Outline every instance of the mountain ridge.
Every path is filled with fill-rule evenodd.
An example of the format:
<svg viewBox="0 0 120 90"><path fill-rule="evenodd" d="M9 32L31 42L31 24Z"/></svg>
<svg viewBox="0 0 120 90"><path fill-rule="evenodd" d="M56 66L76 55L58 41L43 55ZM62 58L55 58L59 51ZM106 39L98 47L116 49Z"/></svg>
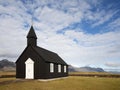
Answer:
<svg viewBox="0 0 120 90"><path fill-rule="evenodd" d="M15 71L15 67L16 67L15 63L6 59L4 59L0 61L0 70L3 71Z"/></svg>
<svg viewBox="0 0 120 90"><path fill-rule="evenodd" d="M71 65L69 65L69 70L68 68L69 72L105 72L104 69L100 68L91 67L89 66L79 67L75 67Z"/></svg>
<svg viewBox="0 0 120 90"><path fill-rule="evenodd" d="M105 72L102 68L88 67L90 66L80 67L75 67L71 65L70 64L68 68L69 72ZM10 71L14 70L15 71L16 66L15 62L10 61L6 59L4 59L0 61L0 70L5 71Z"/></svg>

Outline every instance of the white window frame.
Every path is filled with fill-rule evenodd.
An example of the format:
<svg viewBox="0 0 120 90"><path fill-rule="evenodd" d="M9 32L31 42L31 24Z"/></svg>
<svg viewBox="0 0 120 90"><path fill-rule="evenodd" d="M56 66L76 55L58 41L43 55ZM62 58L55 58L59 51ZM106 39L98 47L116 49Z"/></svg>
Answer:
<svg viewBox="0 0 120 90"><path fill-rule="evenodd" d="M50 63L50 73L53 73L54 71L54 63Z"/></svg>
<svg viewBox="0 0 120 90"><path fill-rule="evenodd" d="M58 71L60 74L61 70L61 66L62 65L58 64Z"/></svg>
<svg viewBox="0 0 120 90"><path fill-rule="evenodd" d="M64 73L68 72L67 71L67 66L64 66Z"/></svg>

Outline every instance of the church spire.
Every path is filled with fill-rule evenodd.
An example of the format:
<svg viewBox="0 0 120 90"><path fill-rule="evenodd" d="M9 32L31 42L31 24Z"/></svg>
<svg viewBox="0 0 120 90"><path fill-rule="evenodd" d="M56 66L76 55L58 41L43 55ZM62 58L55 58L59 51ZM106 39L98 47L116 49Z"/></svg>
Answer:
<svg viewBox="0 0 120 90"><path fill-rule="evenodd" d="M27 38L36 38L37 40L37 37L34 30L33 26L31 26L30 30L27 36Z"/></svg>
<svg viewBox="0 0 120 90"><path fill-rule="evenodd" d="M31 26L30 30L27 36L27 45L36 46L37 46L37 37L34 30L33 26Z"/></svg>

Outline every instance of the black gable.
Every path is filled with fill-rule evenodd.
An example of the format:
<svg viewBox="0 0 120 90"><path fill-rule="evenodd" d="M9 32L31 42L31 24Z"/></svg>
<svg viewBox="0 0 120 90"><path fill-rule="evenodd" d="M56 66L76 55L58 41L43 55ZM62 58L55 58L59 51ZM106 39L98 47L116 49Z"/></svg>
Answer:
<svg viewBox="0 0 120 90"><path fill-rule="evenodd" d="M60 56L57 56L59 55L55 53L42 48L37 46L38 47L33 47L36 52L47 62L52 62L60 64L64 64L67 65L66 62L63 61L61 57L60 59Z"/></svg>
<svg viewBox="0 0 120 90"><path fill-rule="evenodd" d="M34 31L34 29L32 25L30 29L30 30L27 36L27 38L36 38L37 40L37 37Z"/></svg>

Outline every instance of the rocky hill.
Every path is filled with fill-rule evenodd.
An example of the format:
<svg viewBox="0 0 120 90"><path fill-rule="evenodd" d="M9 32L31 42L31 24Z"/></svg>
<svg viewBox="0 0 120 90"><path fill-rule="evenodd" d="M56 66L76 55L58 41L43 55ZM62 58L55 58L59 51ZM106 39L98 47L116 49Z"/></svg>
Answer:
<svg viewBox="0 0 120 90"><path fill-rule="evenodd" d="M0 61L0 70L3 71L15 71L15 67L16 67L15 63L10 61L6 59L4 59Z"/></svg>
<svg viewBox="0 0 120 90"><path fill-rule="evenodd" d="M98 68L86 66L84 67L75 67L71 65L69 65L69 72L105 72L102 68Z"/></svg>

